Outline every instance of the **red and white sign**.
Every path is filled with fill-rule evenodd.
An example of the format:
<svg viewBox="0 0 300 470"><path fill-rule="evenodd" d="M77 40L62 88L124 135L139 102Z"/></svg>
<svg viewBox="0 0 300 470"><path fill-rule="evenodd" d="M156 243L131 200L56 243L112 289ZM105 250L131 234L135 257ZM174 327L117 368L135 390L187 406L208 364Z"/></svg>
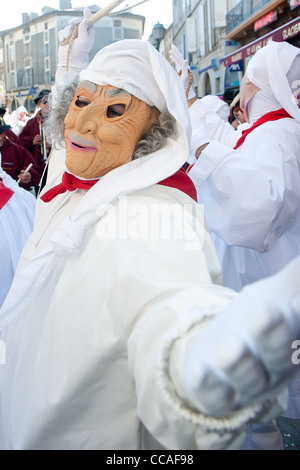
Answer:
<svg viewBox="0 0 300 470"><path fill-rule="evenodd" d="M254 30L255 32L261 29L271 23L277 20L277 10L270 12L263 17L258 20L254 23Z"/></svg>
<svg viewBox="0 0 300 470"><path fill-rule="evenodd" d="M298 6L300 5L300 0L290 0L290 9L292 10Z"/></svg>
<svg viewBox="0 0 300 470"><path fill-rule="evenodd" d="M297 18L258 39L249 44L242 47L224 57L223 61L225 67L251 56L258 50L266 45L271 40L278 42L284 41L299 35L300 33L300 17Z"/></svg>

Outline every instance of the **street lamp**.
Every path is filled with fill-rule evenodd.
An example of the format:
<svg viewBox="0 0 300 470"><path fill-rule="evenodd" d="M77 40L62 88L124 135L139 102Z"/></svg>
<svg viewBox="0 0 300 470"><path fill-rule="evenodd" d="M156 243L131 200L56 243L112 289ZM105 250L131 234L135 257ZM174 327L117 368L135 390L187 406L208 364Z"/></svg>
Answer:
<svg viewBox="0 0 300 470"><path fill-rule="evenodd" d="M160 43L163 38L164 38L165 30L164 26L161 23L157 22L154 26L152 32L151 37L152 35L153 44L156 49L159 50Z"/></svg>

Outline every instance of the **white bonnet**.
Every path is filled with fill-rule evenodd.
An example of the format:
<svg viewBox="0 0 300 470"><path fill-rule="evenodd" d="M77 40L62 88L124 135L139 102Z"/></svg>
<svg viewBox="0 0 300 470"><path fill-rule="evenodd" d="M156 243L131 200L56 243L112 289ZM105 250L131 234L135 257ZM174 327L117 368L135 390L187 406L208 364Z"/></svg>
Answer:
<svg viewBox="0 0 300 470"><path fill-rule="evenodd" d="M177 121L180 121L189 134L190 128L186 99L181 81L174 69L162 55L148 42L141 40L126 39L126 40L118 41L100 50L95 56L87 68L80 73L80 80L87 80L99 85L109 85L125 90L145 102L151 106L155 106L162 112L167 110L174 116Z"/></svg>
<svg viewBox="0 0 300 470"><path fill-rule="evenodd" d="M278 42L270 41L267 45L256 52L249 62L246 73L250 81L266 93L274 97L281 106L293 117L300 123L300 111L295 96L300 92L299 88L300 82L300 69L299 67L300 49L285 42Z"/></svg>

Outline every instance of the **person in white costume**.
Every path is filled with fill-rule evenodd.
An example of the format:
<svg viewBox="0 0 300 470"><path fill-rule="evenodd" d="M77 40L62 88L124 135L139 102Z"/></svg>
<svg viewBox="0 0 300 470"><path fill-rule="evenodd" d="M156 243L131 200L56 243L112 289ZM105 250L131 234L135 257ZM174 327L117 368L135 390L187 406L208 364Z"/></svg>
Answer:
<svg viewBox="0 0 300 470"><path fill-rule="evenodd" d="M53 188L44 188L34 231L25 249L11 290L0 312L1 340L6 346L6 365L0 367L0 448L5 449L238 449L245 439L245 425L252 420L260 422L275 416L284 404L286 382L294 372L291 344L300 336L300 281L295 274L300 268L299 258L275 277L249 287L239 295L221 286L220 265L187 176L181 169L189 154L190 125L187 105L181 81L174 70L150 43L139 40L123 40L103 48L80 74L80 80L65 118L65 139L66 169L61 183ZM90 40L87 21L82 20L76 44L82 49Z"/></svg>
<svg viewBox="0 0 300 470"><path fill-rule="evenodd" d="M169 54L171 59L174 63L176 70L180 76L186 92L189 106L189 112L193 130L191 140L191 154L187 163L194 164L196 161L196 152L198 148L209 140L215 140L233 148L242 134L242 130L233 128L225 117L229 113L227 103L223 102L216 96L208 95L198 99L192 86L190 69L187 61L176 46L172 44Z"/></svg>
<svg viewBox="0 0 300 470"><path fill-rule="evenodd" d="M33 229L33 225L36 200L34 196L27 191L19 187L16 181L14 180L2 169L0 163L0 257L1 261L0 266L0 306L3 304L11 285L21 253Z"/></svg>
<svg viewBox="0 0 300 470"><path fill-rule="evenodd" d="M244 139L235 142L235 149L229 149L220 133L212 135L206 123L198 118L202 104L192 95L189 106L193 129L193 150L199 159L188 173L197 188L198 201L204 204L206 217L222 265L224 285L239 291L245 285L274 274L300 254L300 122L299 93L300 49L285 42L281 43L272 42L258 51L249 62L245 76L242 81L240 97L241 106L252 128L250 133L242 134ZM289 417L300 418L300 398L299 393L300 377L290 387Z"/></svg>
<svg viewBox="0 0 300 470"><path fill-rule="evenodd" d="M236 141L237 148L230 150L221 139L210 138L205 127L193 117L199 100L195 100L190 109L194 138L200 137L194 148L203 148L201 156L189 172L190 176L197 188L198 202L205 204L205 213L210 229L215 235L215 240L221 260L225 285L239 291L244 285L275 273L300 253L299 229L300 225L300 111L296 97L299 93L300 50L285 42L281 43L272 42L257 52L250 61L241 86L241 105L250 124L255 126L242 142Z"/></svg>
<svg viewBox="0 0 300 470"><path fill-rule="evenodd" d="M228 103L227 103L217 96L215 95L207 95L201 98L201 102L206 106L208 111L211 111L217 113L218 115L225 123L228 122L230 110Z"/></svg>
<svg viewBox="0 0 300 470"><path fill-rule="evenodd" d="M15 134L15 135L19 136L20 133L25 126L28 119L28 112L24 106L19 106L16 110L12 112L11 116L12 122L12 130Z"/></svg>

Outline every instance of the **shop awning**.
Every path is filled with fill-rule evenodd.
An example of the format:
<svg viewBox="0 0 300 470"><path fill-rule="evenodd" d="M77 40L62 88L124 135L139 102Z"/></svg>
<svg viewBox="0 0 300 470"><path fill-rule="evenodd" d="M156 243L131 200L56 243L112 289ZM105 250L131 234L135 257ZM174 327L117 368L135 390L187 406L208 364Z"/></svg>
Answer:
<svg viewBox="0 0 300 470"><path fill-rule="evenodd" d="M252 55L259 49L263 47L271 40L277 42L281 42L287 40L296 36L300 33L300 16L280 27L260 38L246 45L230 54L225 56L223 60L225 67L229 66L234 63L238 62Z"/></svg>

